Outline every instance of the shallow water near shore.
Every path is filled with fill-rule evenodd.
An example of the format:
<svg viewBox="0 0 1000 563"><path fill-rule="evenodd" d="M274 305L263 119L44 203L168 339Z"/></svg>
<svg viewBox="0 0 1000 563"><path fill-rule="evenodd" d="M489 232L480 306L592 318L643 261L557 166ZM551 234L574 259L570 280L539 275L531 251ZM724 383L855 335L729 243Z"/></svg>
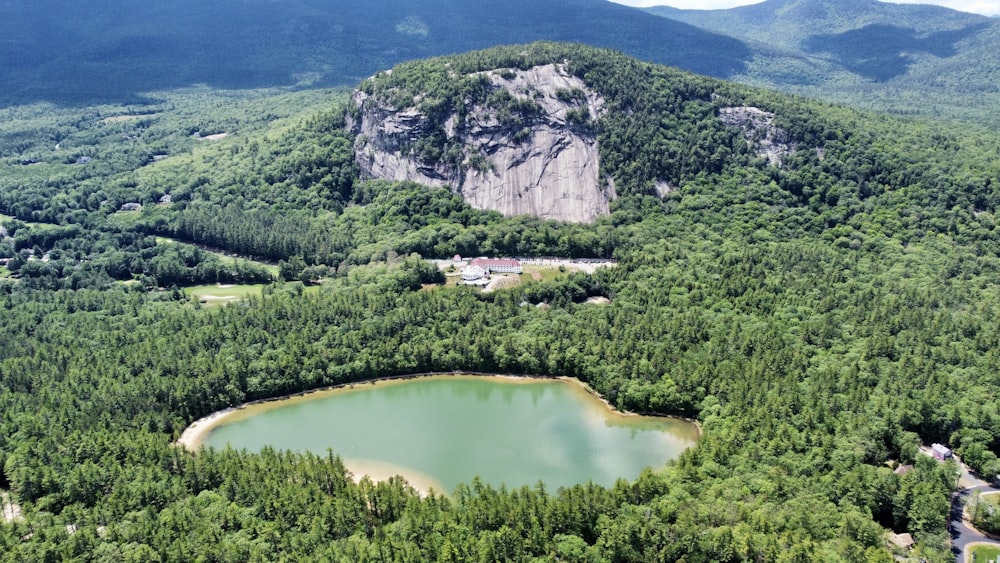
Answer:
<svg viewBox="0 0 1000 563"><path fill-rule="evenodd" d="M607 486L619 478L634 479L646 467L660 468L698 440L698 426L681 419L624 415L613 410L575 381L471 376L444 376L366 383L247 406L218 417L189 446L233 447L257 452L265 446L324 454L329 449L341 456L353 473L370 473L376 480L398 472L419 489L450 493L456 485L478 476L486 483L515 487L543 481L549 489L590 481Z"/></svg>

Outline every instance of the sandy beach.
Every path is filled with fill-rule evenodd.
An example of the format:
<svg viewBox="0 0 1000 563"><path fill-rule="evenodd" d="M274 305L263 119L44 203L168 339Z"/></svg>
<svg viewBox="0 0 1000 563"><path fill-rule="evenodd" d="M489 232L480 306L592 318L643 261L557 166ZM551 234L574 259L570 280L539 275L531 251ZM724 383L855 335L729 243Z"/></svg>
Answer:
<svg viewBox="0 0 1000 563"><path fill-rule="evenodd" d="M442 484L434 478L411 469L375 460L341 459L356 484L366 476L373 481L387 481L394 476L399 476L406 480L408 484L416 490L421 497L427 497L432 490L437 494L448 494Z"/></svg>
<svg viewBox="0 0 1000 563"><path fill-rule="evenodd" d="M200 419L188 426L175 443L189 450L194 451L198 449L207 433L211 430L225 418L230 414L237 411L239 407L234 407L215 412L208 416Z"/></svg>

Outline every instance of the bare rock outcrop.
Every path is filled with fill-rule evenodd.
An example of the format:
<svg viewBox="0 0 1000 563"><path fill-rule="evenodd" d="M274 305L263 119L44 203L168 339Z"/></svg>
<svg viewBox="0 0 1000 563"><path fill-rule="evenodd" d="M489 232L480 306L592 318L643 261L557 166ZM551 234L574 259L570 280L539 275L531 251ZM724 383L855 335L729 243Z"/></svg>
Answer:
<svg viewBox="0 0 1000 563"><path fill-rule="evenodd" d="M784 157L796 149L796 144L784 130L774 125L775 114L750 106L720 108L719 115L724 124L741 129L744 137L759 156L767 159L772 166L780 166Z"/></svg>
<svg viewBox="0 0 1000 563"><path fill-rule="evenodd" d="M357 110L347 124L357 135L354 154L363 172L372 177L399 181L408 180L432 186L445 186L462 195L474 208L494 210L508 216L528 214L544 218L575 222L589 222L609 213L609 202L615 198L614 185L600 181L598 142L589 125L603 114L606 101L559 65L546 65L523 70L504 69L482 73L492 92L506 92L506 106L469 101L460 118L457 112L437 121L422 112L416 99L411 107L399 108L360 91L352 97ZM441 154L441 146L451 154Z"/></svg>

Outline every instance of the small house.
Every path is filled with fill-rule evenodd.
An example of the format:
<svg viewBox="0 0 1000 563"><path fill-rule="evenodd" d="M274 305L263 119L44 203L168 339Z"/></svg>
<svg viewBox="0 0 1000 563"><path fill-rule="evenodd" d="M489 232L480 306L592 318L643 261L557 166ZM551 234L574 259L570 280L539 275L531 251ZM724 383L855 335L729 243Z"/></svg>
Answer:
<svg viewBox="0 0 1000 563"><path fill-rule="evenodd" d="M906 550L913 549L914 541L910 533L904 533L902 534L890 534L890 540L892 544L901 549Z"/></svg>
<svg viewBox="0 0 1000 563"><path fill-rule="evenodd" d="M952 458L952 451L945 446L938 443L934 443L931 447L931 452L933 457L938 460L943 461Z"/></svg>

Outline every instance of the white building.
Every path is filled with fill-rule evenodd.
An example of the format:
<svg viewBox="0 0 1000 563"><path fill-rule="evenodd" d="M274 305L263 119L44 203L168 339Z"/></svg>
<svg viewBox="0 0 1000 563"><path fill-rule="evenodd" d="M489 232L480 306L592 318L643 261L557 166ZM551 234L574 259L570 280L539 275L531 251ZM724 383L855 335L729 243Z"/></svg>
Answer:
<svg viewBox="0 0 1000 563"><path fill-rule="evenodd" d="M471 265L464 268L461 275L463 280L467 282L477 280L486 277L489 272L483 268L477 265Z"/></svg>
<svg viewBox="0 0 1000 563"><path fill-rule="evenodd" d="M471 261L471 266L477 266L490 273L508 273L521 274L523 270L519 261L514 259L503 259L481 258L477 258Z"/></svg>
<svg viewBox="0 0 1000 563"><path fill-rule="evenodd" d="M950 449L943 445L938 443L934 443L931 447L931 451L934 458L942 461L951 458L952 452Z"/></svg>

